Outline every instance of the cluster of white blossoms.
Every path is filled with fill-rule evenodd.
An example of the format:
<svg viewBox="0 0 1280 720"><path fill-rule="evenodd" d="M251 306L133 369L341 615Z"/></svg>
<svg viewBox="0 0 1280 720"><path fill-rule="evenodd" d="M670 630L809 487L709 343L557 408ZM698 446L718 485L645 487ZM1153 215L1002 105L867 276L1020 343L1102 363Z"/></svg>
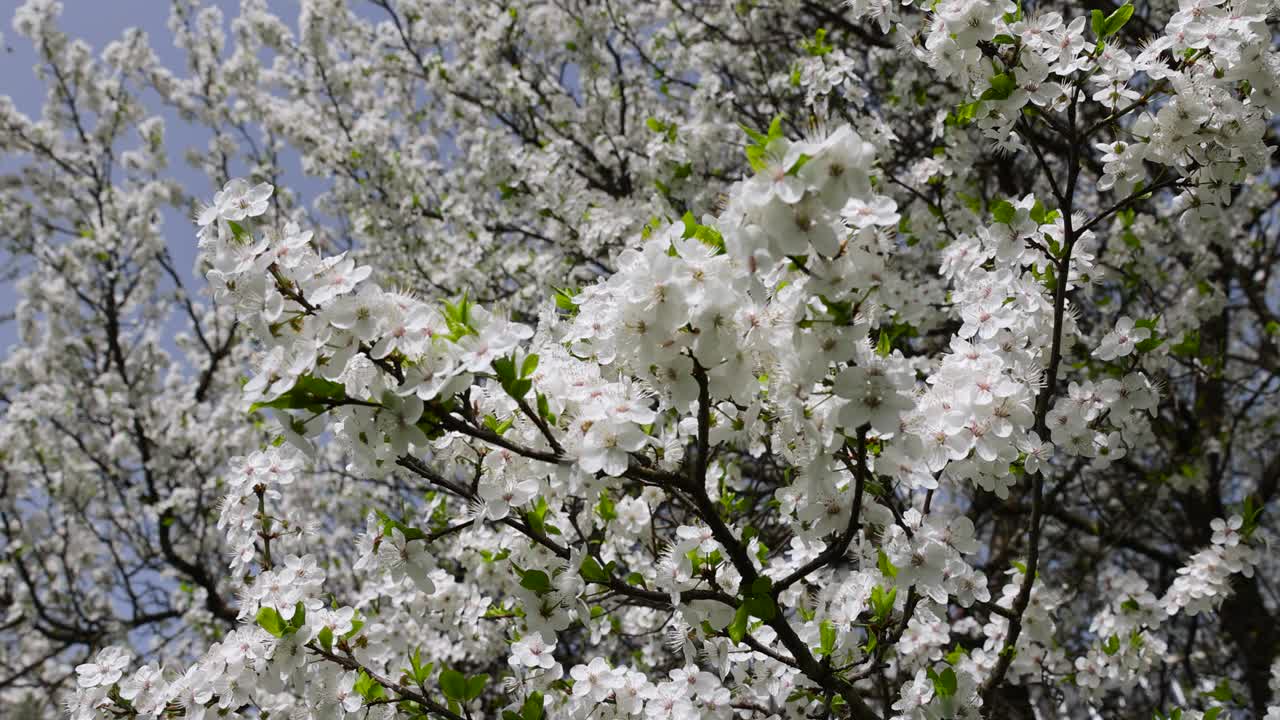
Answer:
<svg viewBox="0 0 1280 720"><path fill-rule="evenodd" d="M100 650L91 662L81 664L76 667L78 695L78 703L83 707L93 708L105 701L107 694L121 679L132 663L132 655L123 649L113 646Z"/></svg>
<svg viewBox="0 0 1280 720"><path fill-rule="evenodd" d="M228 297L242 320L257 324L267 345L255 376L245 388L246 401L274 407L293 408L292 399L279 400L305 376L312 379L319 401L339 406L335 428L350 446L364 473L384 474L393 468L397 457L413 448L423 452L431 447L419 424L427 408L471 385L477 376L493 377L494 361L506 359L533 335L531 330L464 300L443 309L403 293L386 291L366 282L371 270L341 255L322 259L309 243L310 235L290 224L282 234L253 232L245 207L262 212L250 199L270 195L270 189L234 181L202 216L201 245L210 252L210 278L218 297ZM563 439L577 455L582 471L620 475L626 468L626 456L648 443L640 427L654 421L645 390L631 382L609 382L585 364L564 358L563 367L538 370L538 357L521 350L509 381L539 384L543 413L572 418L575 432ZM308 452L315 453L309 439L323 428L301 417L286 422L290 439ZM497 454L489 462L483 496L503 499L507 480ZM488 396L498 412L508 415L517 408L511 397ZM490 519L498 519L503 512L495 502ZM335 390L356 403L336 402Z"/></svg>
<svg viewBox="0 0 1280 720"><path fill-rule="evenodd" d="M222 502L218 528L225 532L232 557L230 568L233 572L242 573L254 562L257 550L255 543L261 540L263 534L269 532L273 522L266 514L266 502L280 499L282 489L293 483L303 464L298 454L290 449L271 448L248 456L231 458L227 485L228 491ZM294 519L283 518L275 524L274 532L289 529L299 533L303 524Z"/></svg>
<svg viewBox="0 0 1280 720"><path fill-rule="evenodd" d="M925 40L914 52L944 77L956 78L980 105L974 120L989 139L1009 149L1024 147L1016 127L1026 108L1064 111L1080 92L1119 115L1144 105L1151 96L1129 86L1139 73L1178 94L1157 112L1141 112L1124 138L1103 146L1105 170L1099 187L1127 195L1137 184L1150 181L1144 162L1195 168L1191 175L1222 190L1243 176L1259 171L1268 154L1261 145L1266 125L1257 109L1275 111L1280 104L1274 60L1266 48L1271 34L1267 27L1268 4L1263 0L1182 0L1161 34L1146 44L1136 56L1120 45L1095 42L1117 32L1132 17L1132 8L1092 21L1085 14L1068 21L1054 11L1025 16L1017 3L949 0L931 5ZM1018 45L1017 67L991 69L981 45L992 42ZM882 26L898 20L903 9L881 0L853 0L852 7L880 15ZM1179 72L1206 54L1216 59L1189 77ZM1067 80L1088 69L1088 84L1077 89ZM1184 61L1171 68L1163 56L1170 53ZM1243 97L1232 90L1243 81L1249 90ZM1226 142L1197 142L1221 136ZM1229 72L1213 72L1220 65L1230 66Z"/></svg>
<svg viewBox="0 0 1280 720"><path fill-rule="evenodd" d="M1213 610L1229 592L1229 585L1234 575L1252 576L1254 566L1258 564L1262 550L1244 541L1241 531L1243 520L1241 516L1235 515L1225 520L1220 518L1212 521L1214 532L1211 545L1190 558L1188 564L1178 570L1178 575L1160 603L1169 616L1184 612L1194 615Z"/></svg>
<svg viewBox="0 0 1280 720"><path fill-rule="evenodd" d="M1146 673L1166 656L1168 644L1155 630L1166 618L1145 579L1131 571L1119 572L1112 571L1099 578L1099 584L1112 600L1095 617L1088 631L1097 640L1085 655L1076 657L1073 667L1078 685L1094 697L1102 697L1105 692L1119 687L1136 674Z"/></svg>

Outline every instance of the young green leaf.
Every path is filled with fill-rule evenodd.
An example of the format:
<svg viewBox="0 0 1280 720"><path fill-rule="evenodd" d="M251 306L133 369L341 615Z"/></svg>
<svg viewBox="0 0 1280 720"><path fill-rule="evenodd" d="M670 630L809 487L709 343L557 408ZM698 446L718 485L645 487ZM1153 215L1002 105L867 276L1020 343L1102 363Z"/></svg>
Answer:
<svg viewBox="0 0 1280 720"><path fill-rule="evenodd" d="M467 700L468 684L466 677L460 672L450 669L443 669L440 674L439 679L439 684L442 691L446 697L452 700L463 701Z"/></svg>

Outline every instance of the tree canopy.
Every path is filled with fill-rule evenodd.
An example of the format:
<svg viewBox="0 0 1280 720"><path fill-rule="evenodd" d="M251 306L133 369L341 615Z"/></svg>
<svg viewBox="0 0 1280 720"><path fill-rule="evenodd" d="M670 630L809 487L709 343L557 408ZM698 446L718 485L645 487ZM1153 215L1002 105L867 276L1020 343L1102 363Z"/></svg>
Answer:
<svg viewBox="0 0 1280 720"><path fill-rule="evenodd" d="M195 0L172 0L168 30L186 65L168 68L137 29L99 50L59 30L62 2L25 0L11 25L36 51L47 98L37 118L0 95L0 246L15 269L14 343L0 361L0 712L17 717L390 719L853 718L859 720L1044 717L1280 720L1280 567L1271 551L1280 478L1280 195L1273 156L1280 94L1275 4L1261 0L1040 1L754 0L303 0L287 19L263 0L243 0L235 19ZM206 147L181 147L167 130L175 122L207 132ZM202 188L177 180L170 152L208 179Z"/></svg>

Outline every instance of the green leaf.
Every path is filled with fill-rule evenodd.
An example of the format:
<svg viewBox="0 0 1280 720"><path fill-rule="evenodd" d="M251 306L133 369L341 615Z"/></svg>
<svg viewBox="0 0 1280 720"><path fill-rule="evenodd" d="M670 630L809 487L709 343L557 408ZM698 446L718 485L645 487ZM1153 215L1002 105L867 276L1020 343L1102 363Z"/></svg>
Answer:
<svg viewBox="0 0 1280 720"><path fill-rule="evenodd" d="M878 644L878 638L874 631L869 631L866 644L863 647L863 651L867 654L871 654L875 649Z"/></svg>
<svg viewBox="0 0 1280 720"><path fill-rule="evenodd" d="M527 378L531 377L538 367L539 361L539 355L531 353L525 357L521 365L521 378Z"/></svg>
<svg viewBox="0 0 1280 720"><path fill-rule="evenodd" d="M430 675L435 663L428 663L424 666L421 662L421 649L416 646L412 653L408 656L411 669L402 671L409 675L417 684L422 685Z"/></svg>
<svg viewBox="0 0 1280 720"><path fill-rule="evenodd" d="M889 559L886 553L882 550L878 550L878 556L877 567L884 576L888 578L897 578L898 570Z"/></svg>
<svg viewBox="0 0 1280 720"><path fill-rule="evenodd" d="M815 33L815 37L813 41L805 40L801 40L801 46L804 51L811 56L816 57L820 57L829 54L834 50L834 46L825 42L827 32L825 28L818 28Z"/></svg>
<svg viewBox="0 0 1280 720"><path fill-rule="evenodd" d="M977 117L977 113L980 105L980 100L959 105L949 114L948 119L950 124L960 127L964 127L970 124Z"/></svg>
<svg viewBox="0 0 1280 720"><path fill-rule="evenodd" d="M1011 224L1016 215L1016 209L1011 203L1005 200L999 200L991 205L991 211L995 222L1005 224Z"/></svg>
<svg viewBox="0 0 1280 720"><path fill-rule="evenodd" d="M810 156L802 153L787 171L787 175L795 175L813 158Z"/></svg>
<svg viewBox="0 0 1280 720"><path fill-rule="evenodd" d="M275 637L280 638L284 636L289 628L276 609L264 606L260 608L256 615L257 624L269 633Z"/></svg>
<svg viewBox="0 0 1280 720"><path fill-rule="evenodd" d="M456 303L442 302L443 314L450 332L450 339L455 341L466 335L475 334L474 330L470 325L470 311L473 305L464 293Z"/></svg>
<svg viewBox="0 0 1280 720"><path fill-rule="evenodd" d="M480 674L466 679L466 695L465 700L469 702L479 697L482 693L490 678L489 674Z"/></svg>
<svg viewBox="0 0 1280 720"><path fill-rule="evenodd" d="M549 507L544 496L539 495L532 508L525 513L525 520L536 533L545 535L547 531L546 528L546 516L549 510Z"/></svg>
<svg viewBox="0 0 1280 720"><path fill-rule="evenodd" d="M1105 19L1102 38L1116 34L1127 23L1134 13L1134 5L1127 3L1114 11Z"/></svg>
<svg viewBox="0 0 1280 720"><path fill-rule="evenodd" d="M580 574L582 578L588 582L592 582L600 584L608 584L609 579L609 575L593 557L585 557L580 567Z"/></svg>
<svg viewBox="0 0 1280 720"><path fill-rule="evenodd" d="M772 141L783 137L782 125L783 117L780 113L772 118L768 131L768 140Z"/></svg>
<svg viewBox="0 0 1280 720"><path fill-rule="evenodd" d="M344 385L327 380L306 375L301 375L292 388L273 400L253 404L248 411L252 414L263 408L288 409L302 409L315 413L323 412L334 404L347 399Z"/></svg>
<svg viewBox="0 0 1280 720"><path fill-rule="evenodd" d="M1153 335L1135 344L1135 350L1142 353L1149 352L1157 348L1164 343L1164 339L1158 335L1153 333Z"/></svg>
<svg viewBox="0 0 1280 720"><path fill-rule="evenodd" d="M892 336L882 328L879 334L876 347L876 354L882 357L886 357L890 355L892 351Z"/></svg>
<svg viewBox="0 0 1280 720"><path fill-rule="evenodd" d="M1120 638L1116 635L1112 635L1103 643L1103 651L1109 656L1115 655L1120 650Z"/></svg>
<svg viewBox="0 0 1280 720"><path fill-rule="evenodd" d="M758 595L767 594L772 591L772 580L768 577L763 575L756 578L752 583L749 590L751 595Z"/></svg>
<svg viewBox="0 0 1280 720"><path fill-rule="evenodd" d="M1170 351L1179 356L1193 358L1199 356L1200 346L1200 338L1198 329L1192 329L1185 331L1182 341L1170 346Z"/></svg>
<svg viewBox="0 0 1280 720"><path fill-rule="evenodd" d="M932 680L936 694L944 698L953 697L956 693L958 685L956 674L953 668L947 667L940 674L931 668L927 670L927 676Z"/></svg>
<svg viewBox="0 0 1280 720"><path fill-rule="evenodd" d="M1202 693L1204 696L1218 701L1224 703L1228 703L1233 701L1233 694L1231 690L1229 682L1224 678L1218 682L1213 691Z"/></svg>
<svg viewBox="0 0 1280 720"><path fill-rule="evenodd" d="M323 649L327 652L331 652L333 643L333 630L326 626L321 629L317 635L317 639Z"/></svg>
<svg viewBox="0 0 1280 720"><path fill-rule="evenodd" d="M1142 631L1138 629L1132 629L1129 638L1129 643L1132 648L1139 650L1145 645L1145 638Z"/></svg>
<svg viewBox="0 0 1280 720"><path fill-rule="evenodd" d="M520 584L523 587L541 595L551 591L552 585L550 578L546 573L540 570L527 570L522 574Z"/></svg>
<svg viewBox="0 0 1280 720"><path fill-rule="evenodd" d="M981 100L1004 100L1009 98L1017 88L1017 84L1016 79L1012 71L1008 71L996 75L991 78L991 87L982 94Z"/></svg>
<svg viewBox="0 0 1280 720"><path fill-rule="evenodd" d="M782 115L774 116L766 135L740 124L740 126L752 141L745 149L748 160L753 169L759 171L764 169L767 165L765 154L768 147L772 142L783 137L782 126Z"/></svg>
<svg viewBox="0 0 1280 720"><path fill-rule="evenodd" d="M291 631L296 631L300 629L305 625L306 615L305 605L302 601L298 601L295 607L295 611L288 624Z"/></svg>
<svg viewBox="0 0 1280 720"><path fill-rule="evenodd" d="M1250 539L1257 528L1259 523L1259 519L1264 509L1264 504L1257 502L1252 494L1244 499L1240 513L1242 517L1241 535L1246 541Z"/></svg>
<svg viewBox="0 0 1280 720"><path fill-rule="evenodd" d="M491 364L497 377L504 387L516 379L514 358L505 356L494 359Z"/></svg>
<svg viewBox="0 0 1280 720"><path fill-rule="evenodd" d="M733 620L727 628L727 633L734 643L740 643L746 634L747 626L749 618L749 612L745 603L738 607Z"/></svg>
<svg viewBox="0 0 1280 720"><path fill-rule="evenodd" d="M391 535L393 530L399 530L404 536L407 541L426 540L429 536L421 530L394 519L379 510L375 510L375 513L382 523L383 530L384 534Z"/></svg>
<svg viewBox="0 0 1280 720"><path fill-rule="evenodd" d="M376 682L362 669L359 673L354 688L365 700L371 702L382 698L384 694L384 690L382 686Z"/></svg>
<svg viewBox="0 0 1280 720"><path fill-rule="evenodd" d="M555 416L550 412L548 399L543 393L540 392L536 394L537 404L537 410L540 417L554 424L555 420Z"/></svg>
<svg viewBox="0 0 1280 720"><path fill-rule="evenodd" d="M229 220L228 225L232 232L234 240L239 243L246 243L252 240L251 233L239 222ZM92 230L89 235L92 236Z"/></svg>
<svg viewBox="0 0 1280 720"><path fill-rule="evenodd" d="M696 238L705 245L717 250L717 254L725 252L725 246L723 237L716 229L699 223L691 212L687 212L681 217L685 227L681 238Z"/></svg>
<svg viewBox="0 0 1280 720"><path fill-rule="evenodd" d="M940 688L941 694L947 697L955 696L958 684L956 675L953 668L947 667L939 674Z"/></svg>
<svg viewBox="0 0 1280 720"><path fill-rule="evenodd" d="M894 588L887 591L881 586L877 586L872 589L872 593L870 599L873 612L872 624L876 624L885 622L892 616L896 597L897 589Z"/></svg>
<svg viewBox="0 0 1280 720"><path fill-rule="evenodd" d="M520 720L544 720L545 714L543 695L536 691L531 693L521 707Z"/></svg>
<svg viewBox="0 0 1280 720"><path fill-rule="evenodd" d="M746 133L753 144L761 146L767 145L770 137L739 123L739 127Z"/></svg>
<svg viewBox="0 0 1280 720"><path fill-rule="evenodd" d="M820 656L830 656L834 651L837 639L837 631L833 624L828 620L823 620L819 627L820 635L820 645L817 654Z"/></svg>
<svg viewBox="0 0 1280 720"><path fill-rule="evenodd" d="M750 615L766 621L772 620L777 614L777 608L771 596L767 595L750 595L744 601L743 606Z"/></svg>
<svg viewBox="0 0 1280 720"><path fill-rule="evenodd" d="M1036 200L1033 205L1029 213L1030 219L1038 225L1042 225L1046 223L1047 209L1040 200Z"/></svg>
<svg viewBox="0 0 1280 720"><path fill-rule="evenodd" d="M555 288L553 298L558 309L570 315L575 315L578 311L578 306L573 299L580 291L573 288Z"/></svg>
<svg viewBox="0 0 1280 720"><path fill-rule="evenodd" d="M440 688L447 698L452 700L463 701L467 700L468 684L466 677L460 672L450 669L443 669L440 674L439 681Z"/></svg>
<svg viewBox="0 0 1280 720"><path fill-rule="evenodd" d="M603 490L600 495L600 498L595 508L596 514L607 523L618 518L616 506L607 490Z"/></svg>
<svg viewBox="0 0 1280 720"><path fill-rule="evenodd" d="M1091 13L1091 28L1096 38L1101 39L1105 36L1106 20L1101 10L1095 9Z"/></svg>

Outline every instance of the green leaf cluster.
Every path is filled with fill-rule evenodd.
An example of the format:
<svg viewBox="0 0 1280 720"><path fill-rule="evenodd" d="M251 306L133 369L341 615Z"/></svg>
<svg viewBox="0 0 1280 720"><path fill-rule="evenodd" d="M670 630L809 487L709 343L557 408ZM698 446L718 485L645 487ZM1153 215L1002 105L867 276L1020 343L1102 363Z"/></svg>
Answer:
<svg viewBox="0 0 1280 720"><path fill-rule="evenodd" d="M1012 96L1014 92L1018 87L1015 74L1011 69L993 76L990 81L990 87L980 96L980 100L1005 100Z"/></svg>
<svg viewBox="0 0 1280 720"><path fill-rule="evenodd" d="M458 703L465 703L476 699L481 695L490 678L488 674L481 674L469 677L455 670L446 668L440 672L439 683L440 689L449 700Z"/></svg>
<svg viewBox="0 0 1280 720"><path fill-rule="evenodd" d="M1058 209L1048 210L1042 202L1037 199L1034 203L1029 213L1029 218L1038 225L1052 224L1061 214Z"/></svg>
<svg viewBox="0 0 1280 720"><path fill-rule="evenodd" d="M430 677L434 668L434 663L430 662L423 664L421 657L421 649L416 647L408 657L410 664L410 668L402 668L402 673L412 679L414 683L420 686L424 686L426 682Z"/></svg>
<svg viewBox="0 0 1280 720"><path fill-rule="evenodd" d="M577 314L579 310L578 306L573 298L580 293L579 289L566 287L564 288L554 288L553 299L558 309L571 317Z"/></svg>
<svg viewBox="0 0 1280 720"><path fill-rule="evenodd" d="M1013 204L1006 200L996 200L990 207L993 218L996 223L1011 225L1016 217L1016 209Z"/></svg>
<svg viewBox="0 0 1280 720"><path fill-rule="evenodd" d="M281 638L294 633L301 629L305 623L306 613L304 604L300 600L296 605L292 617L287 620L273 607L265 606L260 608L256 615L256 623L274 637Z"/></svg>
<svg viewBox="0 0 1280 720"><path fill-rule="evenodd" d="M330 627L326 626L321 628L317 635L317 640L326 652L331 652L334 641L334 633ZM352 624L352 629L341 636L338 640L345 641L349 640L359 633L363 626L363 621L359 619L353 619Z"/></svg>
<svg viewBox="0 0 1280 720"><path fill-rule="evenodd" d="M897 588L886 589L882 586L877 585L872 590L870 601L872 613L871 624L878 625L888 621L892 616L897 592Z"/></svg>
<svg viewBox="0 0 1280 720"><path fill-rule="evenodd" d="M539 361L539 355L530 353L520 360L514 351L512 355L494 359L492 365L496 376L505 392L516 400L522 400L532 389L532 374L536 371Z"/></svg>
<svg viewBox="0 0 1280 720"><path fill-rule="evenodd" d="M954 697L957 691L958 685L956 674L953 668L947 666L940 673L932 668L927 669L927 676L933 683L935 694L940 697L945 698Z"/></svg>
<svg viewBox="0 0 1280 720"><path fill-rule="evenodd" d="M301 409L320 414L330 407L347 399L345 388L342 384L308 375L301 375L290 390L270 401L255 403L250 408L250 414L264 408L286 409Z"/></svg>
<svg viewBox="0 0 1280 720"><path fill-rule="evenodd" d="M827 32L825 28L818 28L815 32L815 37L811 40L801 40L801 47L808 55L815 57L822 57L834 51L834 46L825 42Z"/></svg>
<svg viewBox="0 0 1280 720"><path fill-rule="evenodd" d="M373 702L385 698L385 689L362 669L360 671L354 686L355 691L361 695L366 702Z"/></svg>
<svg viewBox="0 0 1280 720"><path fill-rule="evenodd" d="M716 255L725 253L725 242L721 233L711 226L703 225L698 222L692 213L687 211L682 218L685 228L682 234L683 239L695 238L705 245L714 249Z"/></svg>
<svg viewBox="0 0 1280 720"><path fill-rule="evenodd" d="M820 644L815 654L820 657L830 656L834 653L838 635L834 624L829 620L823 620L819 626L819 638Z"/></svg>
<svg viewBox="0 0 1280 720"><path fill-rule="evenodd" d="M1104 17L1103 11L1096 9L1091 12L1091 28L1094 34L1100 41L1118 32L1127 23L1134 13L1134 5L1127 3Z"/></svg>
<svg viewBox="0 0 1280 720"><path fill-rule="evenodd" d="M678 127L675 122L666 122L650 116L646 121L646 125L651 131L664 136L664 142L669 143L675 143L677 138Z"/></svg>
<svg viewBox="0 0 1280 720"><path fill-rule="evenodd" d="M1155 317L1139 319L1134 322L1135 327L1148 329L1151 333L1149 337L1135 344L1135 349L1139 352L1149 352L1157 348L1164 343L1164 338L1159 335L1157 328L1159 316L1153 316Z"/></svg>
<svg viewBox="0 0 1280 720"><path fill-rule="evenodd" d="M735 643L741 642L747 631L750 618L754 617L767 622L773 620L777 615L777 607L772 595L772 582L770 578L761 575L755 579L745 592L743 602L738 606L733 620L725 631Z"/></svg>
<svg viewBox="0 0 1280 720"><path fill-rule="evenodd" d="M745 151L748 160L753 170L762 171L768 164L766 158L768 147L774 142L783 138L782 122L783 116L779 115L774 117L766 133L761 133L743 125L739 125L750 139L750 143L746 146Z"/></svg>
<svg viewBox="0 0 1280 720"><path fill-rule="evenodd" d="M611 561L602 567L597 560L589 556L582 561L579 569L580 575L585 581L606 585L608 584L613 572L616 567L616 562Z"/></svg>
<svg viewBox="0 0 1280 720"><path fill-rule="evenodd" d="M460 297L458 301L453 303L446 301L442 302L444 319L449 330L448 339L455 342L462 337L477 333L471 324L471 311L474 305L465 294Z"/></svg>

